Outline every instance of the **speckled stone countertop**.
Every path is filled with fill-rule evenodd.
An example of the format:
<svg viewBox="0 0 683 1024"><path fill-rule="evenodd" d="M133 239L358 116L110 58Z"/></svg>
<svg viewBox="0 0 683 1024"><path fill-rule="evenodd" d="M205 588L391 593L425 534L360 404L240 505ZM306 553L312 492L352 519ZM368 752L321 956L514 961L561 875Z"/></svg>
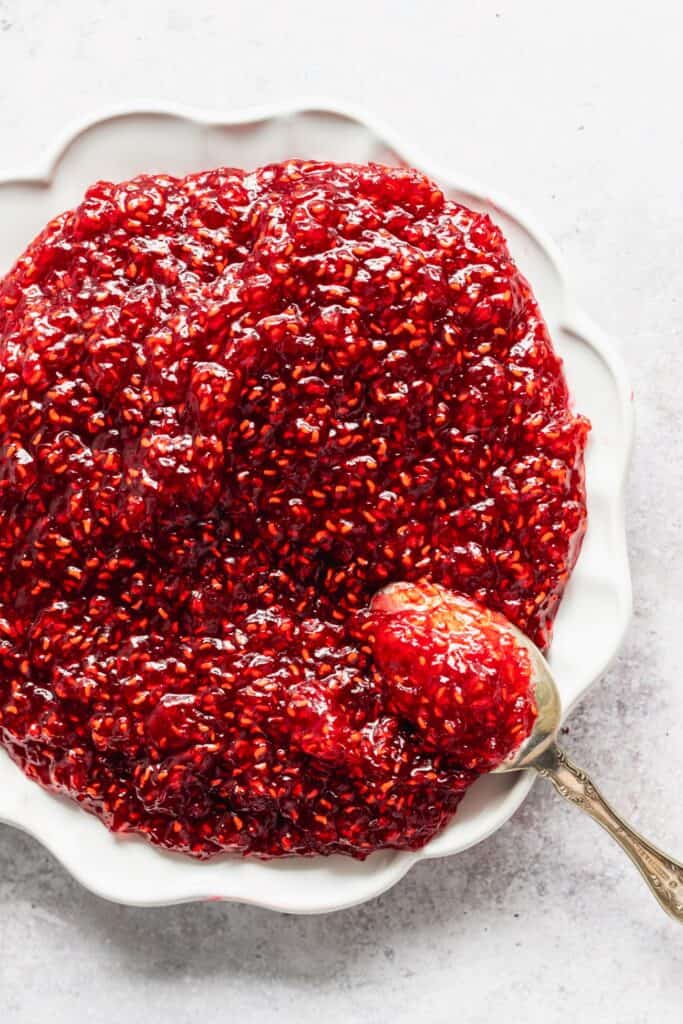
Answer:
<svg viewBox="0 0 683 1024"><path fill-rule="evenodd" d="M628 519L636 608L628 638L615 665L569 720L568 748L600 778L603 790L651 837L683 858L683 686L678 669L683 596L683 433L679 412L683 372L683 140L678 109L683 82L680 48L683 11L676 2L575 2L560 9L538 0L424 3L347 0L338 6L307 2L176 2L0 0L0 169L28 165L68 122L115 103L179 101L222 110L289 98L322 96L367 107L443 164L504 191L528 208L562 247L581 303L622 347L635 384L638 440L628 488ZM552 1024L577 1019L604 1024L680 1024L683 1011L683 932L656 907L625 858L594 825L560 803L549 788L537 786L519 813L493 838L456 858L422 864L393 890L371 904L327 917L300 919L243 907L210 905L141 910L109 905L80 889L36 842L0 825L0 1017L5 1024L72 1021L194 1022L206 1018L269 1022L425 1020L481 1024L501 1019Z"/></svg>

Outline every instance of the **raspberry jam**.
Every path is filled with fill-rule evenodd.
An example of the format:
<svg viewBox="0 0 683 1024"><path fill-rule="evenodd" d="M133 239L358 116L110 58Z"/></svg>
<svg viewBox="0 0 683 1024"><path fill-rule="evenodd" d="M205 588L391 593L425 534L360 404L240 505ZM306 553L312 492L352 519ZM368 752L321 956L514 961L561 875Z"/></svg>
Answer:
<svg viewBox="0 0 683 1024"><path fill-rule="evenodd" d="M543 647L586 527L582 458L589 424L571 411L565 379L534 297L490 219L448 200L426 177L408 169L291 161L249 173L226 168L178 180L165 175L91 187L80 206L51 222L0 285L0 739L29 777L78 801L116 831L141 833L158 845L204 858L225 850L270 856L340 852L362 857L380 847L419 848L446 824L472 780L499 762L529 730L534 717L526 662L459 597L443 595L438 584L503 613ZM387 583L424 581L426 590L383 590Z"/></svg>
<svg viewBox="0 0 683 1024"><path fill-rule="evenodd" d="M530 734L536 717L530 657L527 650L516 640L502 616L436 584L399 582L388 586L372 599L364 626L373 657L378 686L384 688L387 710L414 727L422 745L435 752L443 751L467 769L483 773L494 768Z"/></svg>

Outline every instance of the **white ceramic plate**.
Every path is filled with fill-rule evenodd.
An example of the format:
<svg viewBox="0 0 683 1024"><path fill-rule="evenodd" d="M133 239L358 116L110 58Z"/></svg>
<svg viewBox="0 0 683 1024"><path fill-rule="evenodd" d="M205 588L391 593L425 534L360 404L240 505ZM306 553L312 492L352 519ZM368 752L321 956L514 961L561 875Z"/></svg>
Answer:
<svg viewBox="0 0 683 1024"><path fill-rule="evenodd" d="M87 185L97 179L123 180L143 171L183 174L220 165L250 167L295 156L363 162L407 163L426 171L453 197L491 214L504 230L513 256L531 281L564 364L577 409L591 417L593 428L587 458L589 525L581 555L558 615L550 659L568 710L604 670L618 649L631 613L631 588L624 532L623 492L633 428L631 394L622 361L609 342L574 304L553 242L510 202L440 167L359 113L306 104L293 109L260 111L222 118L192 110L109 111L94 122L72 128L39 167L0 179L0 273L5 272L50 217L78 202ZM112 836L95 818L28 781L6 755L0 751L0 819L35 835L83 885L109 899L129 904L154 905L205 899L241 901L293 913L325 912L365 901L394 885L418 860L454 854L480 841L502 825L520 805L532 785L531 775L485 777L471 789L451 825L421 852L378 852L362 863L340 856L270 862L224 857L205 864L155 849L142 839Z"/></svg>

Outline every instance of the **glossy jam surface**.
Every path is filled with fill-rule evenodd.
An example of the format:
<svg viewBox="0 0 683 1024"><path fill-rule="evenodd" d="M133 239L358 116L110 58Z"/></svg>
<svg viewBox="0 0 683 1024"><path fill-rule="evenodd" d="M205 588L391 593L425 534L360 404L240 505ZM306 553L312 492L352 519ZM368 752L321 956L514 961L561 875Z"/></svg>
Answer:
<svg viewBox="0 0 683 1024"><path fill-rule="evenodd" d="M249 173L222 169L185 178L153 177L91 187L80 206L49 224L0 285L0 737L29 776L78 800L116 830L140 832L158 844L204 858L225 849L267 855L338 851L360 856L382 846L412 848L423 844L450 819L466 787L530 721L498 694L474 730L458 713L458 684L441 686L433 672L410 684L413 646L404 620L368 603L387 582L428 580L500 610L543 647L586 526L582 458L589 425L571 411L562 369L529 286L511 261L503 237L488 218L449 201L421 174L405 169L292 162ZM498 655L481 647L481 666ZM455 739L436 710L461 733Z"/></svg>
<svg viewBox="0 0 683 1024"><path fill-rule="evenodd" d="M530 734L536 717L530 657L527 651L515 637L502 616L434 583L401 582L390 585L373 597L368 614L362 617L378 680L385 691L387 709L414 728L422 746L434 752L443 751L465 768L481 773L497 767Z"/></svg>

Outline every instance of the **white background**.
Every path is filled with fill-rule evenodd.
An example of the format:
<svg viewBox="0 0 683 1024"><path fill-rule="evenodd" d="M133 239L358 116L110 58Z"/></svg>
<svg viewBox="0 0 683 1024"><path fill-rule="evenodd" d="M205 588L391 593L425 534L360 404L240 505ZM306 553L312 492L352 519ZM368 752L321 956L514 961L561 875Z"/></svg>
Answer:
<svg viewBox="0 0 683 1024"><path fill-rule="evenodd" d="M637 444L628 497L636 614L618 663L569 721L568 747L600 776L604 789L642 829L683 858L683 680L679 671L683 641L683 430L681 426L683 303L683 10L677 2L499 0L283 2L119 0L0 0L0 171L33 168L41 152L70 122L114 103L180 101L224 112L254 103L321 97L364 106L446 166L507 193L528 208L562 246L580 301L622 346L634 381L638 417ZM328 917L299 919L242 907L196 906L147 911L111 906L80 890L36 843L0 826L0 1019L6 1024L84 1020L108 1022L285 1021L442 1021L477 1024L501 1021L679 1024L683 1017L683 930L665 918L622 856L597 829L539 786L513 820L488 842L450 861L426 863L373 904Z"/></svg>

